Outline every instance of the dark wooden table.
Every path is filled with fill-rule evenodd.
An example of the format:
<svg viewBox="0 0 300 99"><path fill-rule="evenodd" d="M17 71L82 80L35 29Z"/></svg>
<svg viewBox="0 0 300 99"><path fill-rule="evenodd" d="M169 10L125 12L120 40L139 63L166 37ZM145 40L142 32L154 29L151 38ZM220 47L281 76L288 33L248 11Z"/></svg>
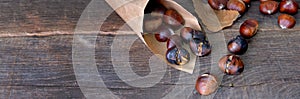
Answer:
<svg viewBox="0 0 300 99"><path fill-rule="evenodd" d="M81 90L76 77L72 61L72 48L75 28L78 21L85 8L90 4L91 0L0 0L0 60L1 64L0 69L0 96L3 98L84 98L90 94L84 94ZM245 70L241 75L231 76L225 75L219 88L213 97L217 99L221 98L232 99L251 98L290 99L296 99L300 97L300 18L300 14L293 15L297 21L296 25L293 29L281 30L277 25L277 17L279 13L272 15L261 15L258 10L259 1L253 1L250 10L235 22L233 26L225 29L220 33L224 33L226 41L238 34L239 25L245 20L249 18L253 18L258 20L260 24L260 28L257 35L250 41L247 53L241 56L245 64ZM143 88L133 87L123 82L116 73L112 65L111 46L117 33L116 33L125 22L113 11L106 20L98 20L105 23L101 26L98 26L101 32L97 37L95 47L95 59L98 71L100 76L94 78L101 77L107 89L119 98L130 99L135 98L139 99L144 98L154 99L161 98L167 95L178 86L183 88L191 86L195 86L191 83L182 83L178 84L180 75L186 75L182 77L187 79L194 83L195 79L188 79L189 74L167 67L167 71L160 82L149 88ZM149 58L153 55L149 49L143 44L141 40L137 39L130 48L129 55L129 61L134 72L141 76L147 76L151 71L148 65ZM211 56L197 58L196 67L193 75L196 76L209 71L211 67ZM174 0L196 16L192 2L188 0ZM182 91L177 93L178 97L183 96L189 96L185 98L197 99L202 97L193 91L187 92ZM96 0L101 6L96 14L113 10L102 0ZM121 30L124 37L137 37L126 25ZM79 35L87 36L96 34L98 32L84 31L79 33ZM84 23L88 29L90 23ZM92 86L90 90L97 88L97 86ZM153 73L159 73L164 71L156 71Z"/></svg>

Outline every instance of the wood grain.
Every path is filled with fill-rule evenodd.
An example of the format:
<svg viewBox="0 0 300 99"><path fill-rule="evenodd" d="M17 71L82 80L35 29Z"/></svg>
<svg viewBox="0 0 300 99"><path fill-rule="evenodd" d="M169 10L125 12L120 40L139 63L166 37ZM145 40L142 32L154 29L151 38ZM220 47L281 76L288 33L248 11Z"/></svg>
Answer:
<svg viewBox="0 0 300 99"><path fill-rule="evenodd" d="M77 22L82 12L90 1L88 0L74 0L70 1L54 0L42 0L34 1L24 0L20 1L10 0L1 0L0 21L0 60L1 64L0 69L0 96L6 98L85 98L78 85L75 75L72 62L72 49L73 33ZM260 21L260 29L255 37L250 40L248 52L241 56L245 64L245 70L241 75L229 76L224 76L221 87L218 90L214 98L231 98L235 99L246 98L297 99L300 95L300 74L299 59L300 53L299 14L294 15L298 22L295 28L288 30L280 30L276 23L276 17L278 14L268 16L258 13L258 1L254 1L250 10L231 27L224 30L225 37L226 41L238 34L238 26L245 20L249 18L254 18ZM112 65L111 54L111 46L115 36L116 31L125 24L120 17L115 13L111 13L107 20L98 20L104 22L103 26L99 27L103 34L98 34L95 49L95 58L99 73L107 88L120 98L125 99L140 98L157 99L165 96L177 86L186 87L194 87L193 83L183 83L179 82L180 75L184 73L169 67L162 80L154 86L149 88L138 88L130 86L122 81L116 74ZM148 75L151 71L148 65L148 59L153 55L140 40L136 40L130 49L130 61L133 71L139 75L144 76ZM210 71L210 64L211 56L199 57L197 60L197 67L194 75L199 75ZM174 0L176 1L195 15L191 1L181 0ZM201 96L194 92L179 93L179 95L187 95L191 99L197 99ZM124 34L120 36L137 37L132 33L125 30L130 30L128 27L123 30ZM188 76L181 77L191 82L195 82ZM82 35L96 34L92 32L82 33ZM103 6L107 5L103 0L98 1L103 2ZM105 9L98 9L105 11L110 8ZM97 87L89 89L91 90L96 89ZM234 87L229 87L231 83ZM91 52L82 52L86 54ZM158 73L164 71L155 71Z"/></svg>

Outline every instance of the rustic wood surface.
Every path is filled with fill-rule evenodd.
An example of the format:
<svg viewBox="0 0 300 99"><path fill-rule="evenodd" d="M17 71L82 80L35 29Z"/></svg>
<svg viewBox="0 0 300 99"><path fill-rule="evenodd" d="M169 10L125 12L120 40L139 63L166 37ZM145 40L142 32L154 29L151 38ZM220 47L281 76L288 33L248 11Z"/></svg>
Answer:
<svg viewBox="0 0 300 99"><path fill-rule="evenodd" d="M81 91L76 79L72 62L72 49L73 33L81 14L91 0L38 0L34 1L26 0L0 0L0 59L1 64L0 71L0 96L6 98L86 98ZM285 30L279 29L276 22L278 14L270 15L261 15L258 10L259 1L253 1L250 10L236 22L232 27L226 28L223 32L227 41L231 38L238 34L239 25L245 20L249 18L254 18L258 20L260 24L260 28L257 35L250 41L247 53L241 56L246 65L244 71L241 75L231 76L224 76L221 87L217 91L214 98L238 99L242 98L285 99L296 99L300 97L300 51L300 32L300 14L294 15L298 23L293 29ZM101 27L102 34L98 34L95 52L95 58L99 73L108 89L120 98L127 99L137 98L138 99L144 98L155 99L163 97L173 90L179 80L179 75L184 73L169 67L162 80L154 86L149 88L142 88L132 87L123 82L116 74L112 65L111 54L111 46L115 37L115 31L125 24L120 17L114 12L105 20L98 20L105 23ZM130 62L133 70L139 75L144 76L148 75L151 71L148 65L149 58L153 55L142 42L138 38L130 49ZM193 75L209 72L210 68L210 62L211 56L197 58L197 69ZM181 0L174 0L195 15L191 1ZM184 95L188 94L190 99L198 99L200 95L191 91L190 93L177 93ZM131 33L129 28L125 26L122 31L128 31L127 35L120 35L126 37L138 37ZM111 10L103 0L98 0L105 7L99 11ZM184 83L179 86L194 86L194 84ZM83 35L91 35L89 34L80 34Z"/></svg>

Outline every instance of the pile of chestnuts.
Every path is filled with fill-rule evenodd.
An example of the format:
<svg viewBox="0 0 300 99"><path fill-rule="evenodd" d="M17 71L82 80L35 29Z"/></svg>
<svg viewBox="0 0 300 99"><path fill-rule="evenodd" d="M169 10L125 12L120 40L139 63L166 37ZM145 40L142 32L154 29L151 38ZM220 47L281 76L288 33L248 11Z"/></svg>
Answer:
<svg viewBox="0 0 300 99"><path fill-rule="evenodd" d="M208 5L209 3L210 7L216 10L221 10L225 9L230 10L235 10L239 12L239 14L244 14L247 10L249 6L250 8L250 1L252 0L208 0Z"/></svg>
<svg viewBox="0 0 300 99"><path fill-rule="evenodd" d="M294 17L291 15L295 15L298 11L298 7L299 9L298 3L294 0L281 0L279 4L277 1L267 0L260 0L260 4L259 9L261 13L268 15L274 14L274 13L278 12L278 8L280 13L281 11L281 13L278 17L277 22L279 27L283 29L289 29L294 27L296 23L296 21Z"/></svg>
<svg viewBox="0 0 300 99"><path fill-rule="evenodd" d="M254 19L249 19L245 21L240 25L240 35L236 36L236 37L231 39L227 44L228 53L229 51L231 54L226 55L222 57L219 61L219 67L221 71L228 75L237 75L242 73L244 69L244 64L242 60L238 55L242 55L243 54L247 51L248 47L248 43L246 39L249 39L253 37L256 33L258 29L258 22ZM214 92L217 88L218 84L215 77L213 75L209 74L204 74L197 78L195 89L198 91L199 94L204 95L208 95Z"/></svg>
<svg viewBox="0 0 300 99"><path fill-rule="evenodd" d="M168 9L154 0L153 1L149 1L145 9L145 13L144 17L143 28L144 33L149 33L154 34L155 39L159 42L164 43L162 42L166 42L166 46L167 50L165 56L166 59L168 63L181 66L184 65L188 63L190 59L190 55L189 51L196 55L197 56L204 56L208 55L211 51L211 47L205 33L201 31L188 27L184 27L185 23L185 21L183 17L180 13L175 10L170 8ZM189 45L190 49L187 49L182 46L185 44Z"/></svg>

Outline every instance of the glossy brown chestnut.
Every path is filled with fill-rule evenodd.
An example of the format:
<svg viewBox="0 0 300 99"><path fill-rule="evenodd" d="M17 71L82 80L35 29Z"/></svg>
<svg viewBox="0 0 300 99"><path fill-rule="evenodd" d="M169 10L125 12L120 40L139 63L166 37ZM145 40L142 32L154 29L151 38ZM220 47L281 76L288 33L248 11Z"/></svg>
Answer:
<svg viewBox="0 0 300 99"><path fill-rule="evenodd" d="M228 1L229 0L208 0L208 3L211 7L212 8L216 10L220 10L225 8Z"/></svg>
<svg viewBox="0 0 300 99"><path fill-rule="evenodd" d="M276 11L277 13L278 7L278 3L275 1L263 1L265 2L261 2L260 5L259 9L261 13L269 15L274 14Z"/></svg>
<svg viewBox="0 0 300 99"><path fill-rule="evenodd" d="M192 35L193 35L195 30L189 27L185 27L181 29L180 34L180 35L185 42L186 40L186 42L191 40L192 39Z"/></svg>
<svg viewBox="0 0 300 99"><path fill-rule="evenodd" d="M298 3L294 0L282 0L279 5L279 11L284 13L291 14L296 14L298 11L298 7L299 9Z"/></svg>
<svg viewBox="0 0 300 99"><path fill-rule="evenodd" d="M183 24L184 26L185 21L183 17L182 18L182 14L181 16L177 11L172 9L168 9L165 13L164 18L164 22L172 26L173 27L177 28L182 26Z"/></svg>
<svg viewBox="0 0 300 99"><path fill-rule="evenodd" d="M162 42L166 42L173 33L174 35L174 31L171 29L167 27L163 27L165 26L161 27L160 28L156 34L155 32L155 37L157 41Z"/></svg>
<svg viewBox="0 0 300 99"><path fill-rule="evenodd" d="M174 47L168 50L167 51L166 56L166 60L171 64L179 65L183 65L189 62L190 58L190 56L187 50L183 48L180 48Z"/></svg>
<svg viewBox="0 0 300 99"><path fill-rule="evenodd" d="M243 54L247 51L248 47L248 43L244 38L239 35L238 36L230 40L227 45L227 48L229 52L234 54L239 55Z"/></svg>
<svg viewBox="0 0 300 99"><path fill-rule="evenodd" d="M246 11L246 7L245 3L241 0L229 0L227 3L227 7L226 5L227 9L231 10L235 10L239 12L241 14L242 14Z"/></svg>
<svg viewBox="0 0 300 99"><path fill-rule="evenodd" d="M244 69L244 65L240 57L239 57L235 55L227 55L223 57L219 60L219 68L225 73L231 75L237 74L241 74L242 73Z"/></svg>
<svg viewBox="0 0 300 99"><path fill-rule="evenodd" d="M217 80L215 76L208 74L202 74L202 75L198 77L197 82L196 80L195 88L200 95L209 95L216 91L216 90L218 86Z"/></svg>
<svg viewBox="0 0 300 99"><path fill-rule="evenodd" d="M280 14L278 17L278 24L280 28L285 29L289 29L294 27L296 23L295 18L293 16L286 14Z"/></svg>
<svg viewBox="0 0 300 99"><path fill-rule="evenodd" d="M249 19L245 21L244 21L242 25L241 24L240 29L239 31L241 36L244 38L248 39L253 37L256 33L258 29L258 27L259 25L257 20L253 19Z"/></svg>

